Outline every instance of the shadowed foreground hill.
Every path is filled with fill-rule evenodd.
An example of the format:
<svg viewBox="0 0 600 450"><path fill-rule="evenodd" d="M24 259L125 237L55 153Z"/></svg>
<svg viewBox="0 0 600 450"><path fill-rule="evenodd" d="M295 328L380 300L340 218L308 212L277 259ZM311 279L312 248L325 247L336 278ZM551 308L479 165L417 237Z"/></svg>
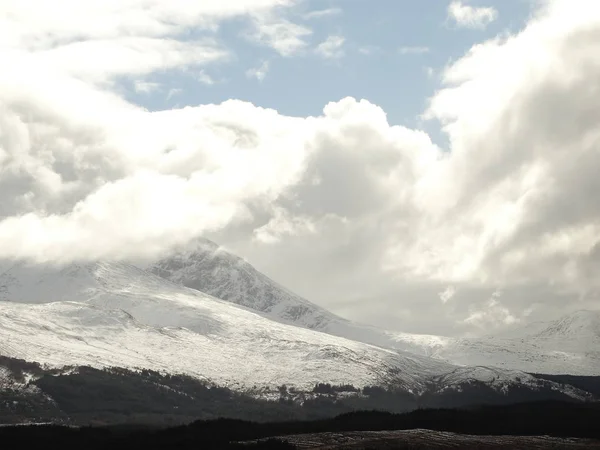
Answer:
<svg viewBox="0 0 600 450"><path fill-rule="evenodd" d="M485 384L474 381L457 385L457 389L441 389L435 385L420 395L416 395L393 385L357 387L346 385L316 384L310 391L300 391L290 387L283 386L267 391L259 389L241 392L183 375L163 374L149 370L133 371L121 368L100 369L89 367L44 368L37 364L15 359L0 357L0 424L15 424L49 422L72 425L88 425L141 424L167 426L189 423L195 420L209 420L223 417L260 422L295 421L324 419L359 410L376 410L401 413L420 408L452 408L479 404L498 405L547 400L577 402L584 404L595 399L591 394L577 399L560 392L576 389L562 384L561 391L552 389L557 385L540 380L542 388L535 390L515 386L499 391ZM571 379L571 383L584 383L590 389L597 388L600 381L589 378Z"/></svg>
<svg viewBox="0 0 600 450"><path fill-rule="evenodd" d="M354 412L326 420L299 422L258 423L227 419L195 422L189 425L165 429L125 427L99 428L72 428L53 426L22 426L0 428L0 442L18 442L24 448L38 448L42 445L57 448L115 449L194 448L210 449L217 448L348 448L356 449L369 448L474 448L534 448L600 448L600 404L578 404L558 402L538 402L507 406L485 407L466 409L425 409L403 414L372 412ZM392 430L406 430L401 433Z"/></svg>

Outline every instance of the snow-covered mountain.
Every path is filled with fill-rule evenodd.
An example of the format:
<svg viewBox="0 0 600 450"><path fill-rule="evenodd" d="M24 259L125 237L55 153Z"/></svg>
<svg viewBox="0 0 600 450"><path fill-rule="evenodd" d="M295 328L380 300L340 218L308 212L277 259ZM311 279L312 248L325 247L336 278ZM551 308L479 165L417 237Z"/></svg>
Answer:
<svg viewBox="0 0 600 450"><path fill-rule="evenodd" d="M588 351L588 345L591 341L597 345L591 347L598 350L600 342L600 311L580 310L549 323L540 331L529 332L527 337L532 338L538 342L550 342L564 348L567 345L575 345L579 351Z"/></svg>
<svg viewBox="0 0 600 450"><path fill-rule="evenodd" d="M202 239L181 252L150 265L148 270L175 283L204 292L224 300L250 308L271 319L386 348L428 356L459 365L481 365L541 373L558 374L600 375L600 341L598 335L600 312L584 311L563 318L554 323L536 324L513 331L513 337L498 337L494 336L478 339L458 339L441 336L412 334L388 331L349 321L321 308L286 289L257 270L246 261L224 250L210 241Z"/></svg>
<svg viewBox="0 0 600 450"><path fill-rule="evenodd" d="M176 284L138 268L124 263L95 263L83 265L77 264L62 268L16 264L0 267L0 355L58 366L73 365L136 367L186 374L222 385L243 389L258 387L286 385L309 389L317 382L356 385L391 385L415 393L423 392L435 383L437 389L446 389L474 380L489 384L491 388L502 389L513 385L535 390L548 384L521 372L495 369L494 383L490 384L486 370L466 370L429 357L386 349L312 330L274 321L250 310Z"/></svg>
<svg viewBox="0 0 600 450"><path fill-rule="evenodd" d="M402 354L311 330L274 322L253 312L193 290L182 287L130 265L122 263L95 263L86 265L73 265L63 268L17 264L4 269L0 278L0 354L55 365L76 365L142 367L178 372L209 379L217 383L244 387L285 384L308 387L322 381L360 385L377 384L394 378L394 382L409 389L421 389L429 376L451 370L449 364L414 355Z"/></svg>
<svg viewBox="0 0 600 450"><path fill-rule="evenodd" d="M251 309L260 312L273 319L311 329L322 330L330 325L332 321L340 318L295 294L258 271L251 265L241 258L224 250L213 242L205 239L199 239L176 254L150 265L147 269L154 274L178 284Z"/></svg>
<svg viewBox="0 0 600 450"><path fill-rule="evenodd" d="M557 374L600 375L600 311L578 311L554 321L543 323L536 323L529 327L525 325L515 333L516 337L499 337L491 336L479 339L457 339L434 351L432 356L458 364L467 365L489 365L512 369L517 368L529 372Z"/></svg>
<svg viewBox="0 0 600 450"><path fill-rule="evenodd" d="M245 260L225 250L211 241L199 238L196 242L175 254L147 266L146 270L180 285L206 293L226 301L252 309L267 317L277 321L324 332L329 334L388 348L412 352L417 354L428 355L451 340L445 337L393 332L389 332L372 326L352 322L336 315L295 294L260 272Z"/></svg>

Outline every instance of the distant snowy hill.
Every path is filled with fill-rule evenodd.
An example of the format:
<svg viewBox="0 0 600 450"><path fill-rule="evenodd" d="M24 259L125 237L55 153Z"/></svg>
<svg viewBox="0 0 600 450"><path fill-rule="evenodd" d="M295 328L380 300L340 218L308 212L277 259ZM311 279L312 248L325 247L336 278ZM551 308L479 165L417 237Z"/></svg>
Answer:
<svg viewBox="0 0 600 450"><path fill-rule="evenodd" d="M545 323L535 323L531 327L525 326L515 333L519 337L507 337L501 338L493 336L479 339L457 339L434 351L432 356L458 364L469 365L489 365L532 372L555 374L600 375L600 311L578 311L554 321Z"/></svg>
<svg viewBox="0 0 600 450"><path fill-rule="evenodd" d="M289 291L257 270L246 261L224 250L211 241L201 239L181 252L150 265L148 271L181 285L254 310L271 319L386 348L429 356L459 365L481 365L549 374L559 374L600 375L600 362L598 330L600 312L583 311L561 319L553 323L538 323L512 331L510 336L496 336L477 339L458 339L441 336L413 334L387 331L343 319Z"/></svg>
<svg viewBox="0 0 600 450"><path fill-rule="evenodd" d="M312 330L274 321L247 309L176 284L138 268L124 263L96 263L92 264L75 264L62 268L16 264L1 266L0 278L0 355L59 366L70 365L111 366L160 370L172 373L183 373L221 385L242 389L274 387L284 384L310 390L317 382L356 385L389 385L414 393L424 392L433 384L439 389L450 389L464 382L480 381L499 391L513 385L535 390L548 384L521 372L494 369L493 383L489 379L489 370L483 368L466 370L429 357L386 349Z"/></svg>
<svg viewBox="0 0 600 450"><path fill-rule="evenodd" d="M600 311L585 311L581 310L563 317L558 320L548 323L546 327L540 331L530 333L528 337L531 337L538 342L549 342L556 343L561 347L572 345L576 345L578 351L586 351L589 343L592 342L597 344L591 348L599 349L598 344L600 344Z"/></svg>

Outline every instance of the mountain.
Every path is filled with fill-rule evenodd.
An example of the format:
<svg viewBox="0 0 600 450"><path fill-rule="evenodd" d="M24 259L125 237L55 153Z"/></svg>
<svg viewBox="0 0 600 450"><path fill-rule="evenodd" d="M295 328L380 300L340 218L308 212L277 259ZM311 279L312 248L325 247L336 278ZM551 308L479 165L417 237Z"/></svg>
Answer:
<svg viewBox="0 0 600 450"><path fill-rule="evenodd" d="M248 310L188 288L182 287L128 264L120 263L95 263L65 267L13 265L0 276L0 352L5 355L55 365L74 365L143 367L193 375L225 385L253 386L289 384L307 388L319 381L357 385L376 384L395 377L397 384L419 390L430 373L440 373L447 369L447 364L410 354L401 355L395 352L305 329L275 322ZM401 369L401 375L395 375L397 369Z"/></svg>
<svg viewBox="0 0 600 450"><path fill-rule="evenodd" d="M600 375L600 354L594 350L600 348L598 334L600 312L582 311L560 319L554 323L537 323L512 331L512 336L493 336L476 339L459 339L442 336L413 334L389 331L349 321L327 311L288 290L257 270L246 261L226 251L211 241L201 239L180 252L149 265L147 269L157 275L178 284L254 310L264 316L282 323L290 324L381 347L435 358L452 364L493 366L508 369L553 374Z"/></svg>
<svg viewBox="0 0 600 450"><path fill-rule="evenodd" d="M438 347L450 342L450 338L438 336L390 332L371 326L350 321L336 315L295 294L260 272L245 260L225 250L208 239L198 239L186 248L168 257L148 265L146 270L172 282L254 310L269 318L280 322L320 331L333 335L355 340L382 347L425 355L431 354Z"/></svg>
<svg viewBox="0 0 600 450"><path fill-rule="evenodd" d="M516 331L516 337L502 337L490 336L478 339L457 339L435 350L431 356L462 365L489 365L532 372L554 374L600 375L600 311L578 311L551 322L543 323L538 322Z"/></svg>
<svg viewBox="0 0 600 450"><path fill-rule="evenodd" d="M321 330L328 327L334 320L343 320L326 310L300 297L261 273L243 259L226 251L211 241L204 239L198 239L186 248L171 256L150 265L147 270L161 277L181 285L248 308L263 313L269 317L286 323L290 323L310 329Z"/></svg>
<svg viewBox="0 0 600 450"><path fill-rule="evenodd" d="M379 347L313 330L274 321L250 310L171 282L139 268L125 263L72 264L66 267L30 266L20 263L0 266L0 355L46 364L53 367L74 366L144 368L170 373L180 373L238 390L275 391L283 384L308 392L319 382L360 387L372 385L388 386L416 395L433 390L439 392L460 388L463 383L480 383L497 392L503 392L511 386L533 391L549 389L582 399L582 393L547 382L518 371L493 369L494 376L490 378L488 369L468 370L429 357Z"/></svg>
<svg viewBox="0 0 600 450"><path fill-rule="evenodd" d="M527 336L534 339L539 342L547 342L558 343L560 347L567 345L578 345L580 351L586 351L590 340L600 345L600 311L580 310L565 316L555 321L548 323L546 327L540 331L531 333ZM597 349L598 345L591 347Z"/></svg>

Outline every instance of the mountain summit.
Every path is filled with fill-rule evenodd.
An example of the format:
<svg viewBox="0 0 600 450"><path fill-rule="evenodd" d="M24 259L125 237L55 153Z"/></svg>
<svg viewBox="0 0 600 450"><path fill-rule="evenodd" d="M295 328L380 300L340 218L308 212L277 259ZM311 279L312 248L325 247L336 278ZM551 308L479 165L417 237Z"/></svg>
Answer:
<svg viewBox="0 0 600 450"><path fill-rule="evenodd" d="M147 269L154 274L180 285L206 293L215 297L265 314L271 318L311 329L322 330L333 320L342 319L293 293L260 272L243 259L224 250L212 241L205 239L198 239L184 250L150 265Z"/></svg>

